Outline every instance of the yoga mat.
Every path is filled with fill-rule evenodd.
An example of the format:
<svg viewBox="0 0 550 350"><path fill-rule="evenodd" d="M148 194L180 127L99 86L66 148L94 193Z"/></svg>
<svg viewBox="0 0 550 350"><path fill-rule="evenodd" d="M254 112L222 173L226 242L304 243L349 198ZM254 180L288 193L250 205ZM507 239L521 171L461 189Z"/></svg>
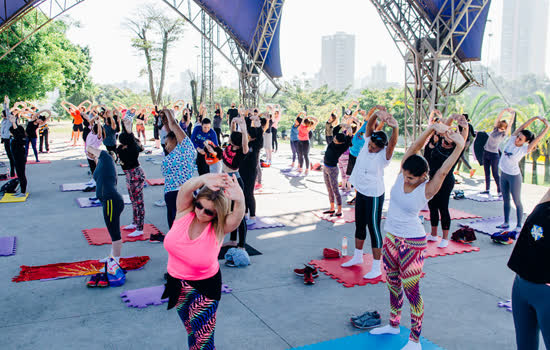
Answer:
<svg viewBox="0 0 550 350"><path fill-rule="evenodd" d="M481 250L479 247L475 247L468 244L461 243L450 240L448 246L445 248L439 248L437 247L440 241L441 241L441 237L438 237L438 241L434 242L428 241L426 250L424 252L424 257L427 258L441 256L459 254L477 251Z"/></svg>
<svg viewBox="0 0 550 350"><path fill-rule="evenodd" d="M15 194L9 193L5 193L1 200L0 199L0 203L16 203L25 202L27 199L29 195L29 193L27 192L24 197L16 197Z"/></svg>
<svg viewBox="0 0 550 350"><path fill-rule="evenodd" d="M482 233L490 235L497 232L509 231L514 229L516 225L516 220L511 217L510 220L510 229L497 229L496 227L504 222L504 216L498 216L496 217L490 217L464 224L461 224L461 226L468 226L472 228L476 231Z"/></svg>
<svg viewBox="0 0 550 350"><path fill-rule="evenodd" d="M465 198L468 199L480 202L489 202L502 201L502 197L489 194L481 194L478 192L465 192Z"/></svg>
<svg viewBox="0 0 550 350"><path fill-rule="evenodd" d="M83 168L89 167L89 164L80 163L79 166Z"/></svg>
<svg viewBox="0 0 550 350"><path fill-rule="evenodd" d="M8 256L15 255L16 251L16 237L14 236L11 236L7 237L0 237L0 256Z"/></svg>
<svg viewBox="0 0 550 350"><path fill-rule="evenodd" d="M272 188L268 188L262 187L262 188L255 190L254 191L254 195L258 195L277 194L294 193L303 191L303 190L295 188L284 189Z"/></svg>
<svg viewBox="0 0 550 350"><path fill-rule="evenodd" d="M37 162L33 160L29 160L25 163L28 165L33 164L49 164L52 162L48 160L42 160L39 162Z"/></svg>
<svg viewBox="0 0 550 350"><path fill-rule="evenodd" d="M355 209L353 208L343 208L342 213L344 214L340 217L331 217L330 214L323 214L324 210L315 211L312 213L318 217L329 222L341 224L355 222Z"/></svg>
<svg viewBox="0 0 550 350"><path fill-rule="evenodd" d="M256 218L256 222L254 224L250 225L247 226L248 230L263 229L267 228L284 227L285 225L280 223L275 220L271 218L265 217L261 217L257 216Z"/></svg>
<svg viewBox="0 0 550 350"><path fill-rule="evenodd" d="M482 218L481 216L473 214L468 213L457 209L452 208L448 208L451 216L451 220L471 219L474 218ZM425 218L423 219L429 221L430 219L430 215L429 210L423 210L419 213Z"/></svg>
<svg viewBox="0 0 550 350"><path fill-rule="evenodd" d="M168 302L169 298L161 299L163 293L165 289L164 284L159 286L150 287L138 289L125 291L120 294L120 296L127 307L141 308L145 308L149 306L157 305L161 305ZM232 289L225 284L222 284L222 293L231 293Z"/></svg>
<svg viewBox="0 0 550 350"><path fill-rule="evenodd" d="M90 229L81 230L84 236L90 245L99 245L112 244L111 239L109 234L107 228L94 228ZM121 226L121 234L123 242L129 242L144 241L149 240L151 234L161 233L161 231L152 224L144 224L144 231L143 235L136 237L129 237L127 236L135 230L124 230Z"/></svg>
<svg viewBox="0 0 550 350"><path fill-rule="evenodd" d="M302 347L294 348L292 349L301 350L339 350L343 349L350 350L370 349L393 350L397 350L402 348L407 344L409 336L410 330L400 325L400 333L396 335L372 335L368 332L363 332L359 334L308 345ZM444 350L442 348L423 337L420 337L420 342L422 346L422 350Z"/></svg>
<svg viewBox="0 0 550 350"><path fill-rule="evenodd" d="M61 263L38 266L31 266L21 265L21 270L19 275L12 278L12 282L20 282L47 279L54 279L93 275L100 272L99 270L106 265L96 260L85 260L87 261L82 261L67 263ZM137 256L139 257L121 258L120 261L120 266L126 270L135 270L143 268L149 260L149 256Z"/></svg>
<svg viewBox="0 0 550 350"><path fill-rule="evenodd" d="M72 183L70 184L64 184L60 185L60 189L62 192L75 191L82 191L87 187L86 183Z"/></svg>
<svg viewBox="0 0 550 350"><path fill-rule="evenodd" d="M245 249L249 256L262 255L262 253L251 246L245 243ZM218 260L222 260L225 259L225 255L230 248L234 248L235 247L227 246L222 246L220 252L218 256Z"/></svg>
<svg viewBox="0 0 550 350"><path fill-rule="evenodd" d="M498 302L498 307L503 308L510 312L512 312L512 301L510 300L506 300L508 301Z"/></svg>
<svg viewBox="0 0 550 350"><path fill-rule="evenodd" d="M147 184L151 186L160 186L165 184L165 182L164 178L160 178L162 179L146 179Z"/></svg>
<svg viewBox="0 0 550 350"><path fill-rule="evenodd" d="M92 203L89 198L90 197L79 197L81 198L76 198L76 201L79 207L82 208L101 207L101 203L96 204L92 204ZM124 204L127 205L132 204L128 195L123 195ZM90 192L93 193L95 192Z"/></svg>

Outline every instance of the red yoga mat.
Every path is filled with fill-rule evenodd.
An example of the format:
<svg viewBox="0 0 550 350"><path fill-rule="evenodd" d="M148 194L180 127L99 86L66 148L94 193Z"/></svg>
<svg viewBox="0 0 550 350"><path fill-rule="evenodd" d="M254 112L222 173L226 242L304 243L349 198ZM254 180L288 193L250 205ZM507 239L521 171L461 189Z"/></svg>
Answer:
<svg viewBox="0 0 550 350"><path fill-rule="evenodd" d="M164 185L165 183L164 177L160 179L146 179L147 184L151 186L157 186Z"/></svg>
<svg viewBox="0 0 550 350"><path fill-rule="evenodd" d="M473 218L480 218L482 217L474 214L471 214L457 209L451 208L449 208L450 216L451 216L451 220L457 220ZM430 214L429 210L422 210L419 215L423 215L424 219L426 220L430 220Z"/></svg>
<svg viewBox="0 0 550 350"><path fill-rule="evenodd" d="M28 266L22 265L20 274L12 279L13 282L20 282L47 279L54 279L92 275L98 273L101 268L106 265L96 260L86 260L77 262L52 264L40 266ZM126 270L136 270L144 267L146 263L150 260L149 256L137 256L139 257L121 258L120 263L121 267Z"/></svg>
<svg viewBox="0 0 550 350"><path fill-rule="evenodd" d="M108 232L107 228L94 228L92 229L81 230L83 234L90 245L98 245L111 244L111 238ZM142 241L149 240L151 234L161 233L161 231L152 224L144 224L144 231L143 235L136 237L128 237L128 233L129 234L135 231L133 230L124 230L121 226L121 234L123 242L129 242Z"/></svg>
<svg viewBox="0 0 550 350"><path fill-rule="evenodd" d="M448 246L445 248L439 248L437 247L442 237L439 237L437 242L432 242L428 241L426 250L424 252L424 257L427 258L441 256L458 254L470 252L478 251L481 249L478 247L472 246L468 244L461 243L450 240Z"/></svg>
<svg viewBox="0 0 550 350"><path fill-rule="evenodd" d="M89 167L89 164L80 163L79 166L83 168L88 167Z"/></svg>
<svg viewBox="0 0 550 350"><path fill-rule="evenodd" d="M49 164L52 162L48 160L42 160L39 162L37 162L33 160L28 160L26 163L27 165L32 164Z"/></svg>
<svg viewBox="0 0 550 350"><path fill-rule="evenodd" d="M340 217L330 216L330 214L324 214L322 213L326 210L314 211L314 215L315 215L324 220L335 223L346 223L355 222L355 215L354 208L344 208L342 211L342 216Z"/></svg>

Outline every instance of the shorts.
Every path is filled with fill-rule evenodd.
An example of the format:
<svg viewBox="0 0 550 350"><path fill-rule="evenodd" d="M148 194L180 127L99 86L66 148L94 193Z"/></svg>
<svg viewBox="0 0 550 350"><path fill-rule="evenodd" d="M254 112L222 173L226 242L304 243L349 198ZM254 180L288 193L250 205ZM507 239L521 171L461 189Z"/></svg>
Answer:
<svg viewBox="0 0 550 350"><path fill-rule="evenodd" d="M76 131L74 132L78 131L82 132L83 130L83 125L82 123L80 124L73 124L73 131Z"/></svg>
<svg viewBox="0 0 550 350"><path fill-rule="evenodd" d="M136 124L136 132L138 133L143 132L143 133L145 132L145 128L144 124Z"/></svg>
<svg viewBox="0 0 550 350"><path fill-rule="evenodd" d="M357 157L353 156L354 155L349 154L349 158L346 171L346 175L351 176L352 171L353 171L356 161Z"/></svg>

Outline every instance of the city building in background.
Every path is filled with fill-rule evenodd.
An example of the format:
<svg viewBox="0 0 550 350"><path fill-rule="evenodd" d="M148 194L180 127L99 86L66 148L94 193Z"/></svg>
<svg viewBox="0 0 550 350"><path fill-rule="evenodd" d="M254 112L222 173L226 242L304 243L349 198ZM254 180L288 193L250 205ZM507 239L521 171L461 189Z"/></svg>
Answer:
<svg viewBox="0 0 550 350"><path fill-rule="evenodd" d="M337 32L336 34L322 37L322 53L321 70L319 76L320 85L327 84L330 89L335 90L342 90L348 87L353 86L355 73L355 36L341 32Z"/></svg>
<svg viewBox="0 0 550 350"><path fill-rule="evenodd" d="M504 0L503 7L501 46L501 75L505 78L511 80L515 80L527 74L533 74L539 77L545 77L546 57L546 50L548 23L548 10L549 0Z"/></svg>

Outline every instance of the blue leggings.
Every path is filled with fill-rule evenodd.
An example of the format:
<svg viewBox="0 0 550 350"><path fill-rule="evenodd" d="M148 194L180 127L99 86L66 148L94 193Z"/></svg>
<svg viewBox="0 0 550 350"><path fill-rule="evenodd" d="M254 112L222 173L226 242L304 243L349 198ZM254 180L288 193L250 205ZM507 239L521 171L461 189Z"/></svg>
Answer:
<svg viewBox="0 0 550 350"><path fill-rule="evenodd" d="M536 284L516 276L512 290L512 310L516 334L517 350L538 350L540 332L541 330L546 348L550 350L550 287L545 284Z"/></svg>
<svg viewBox="0 0 550 350"><path fill-rule="evenodd" d="M503 196L504 206L504 219L505 223L509 223L510 211L511 207L510 202L510 194L516 207L517 221L516 227L521 227L522 225L523 208L521 200L521 192L522 176L521 174L515 175L510 175L502 171L501 178L501 187Z"/></svg>
<svg viewBox="0 0 550 350"><path fill-rule="evenodd" d="M29 138L28 137L27 142L25 147L26 157L28 157L29 145L30 143L32 146L36 161L38 162L38 158L37 143L37 138Z"/></svg>
<svg viewBox="0 0 550 350"><path fill-rule="evenodd" d="M292 154L292 162L293 164L296 160L297 153L297 149L299 141L290 141L291 148Z"/></svg>

